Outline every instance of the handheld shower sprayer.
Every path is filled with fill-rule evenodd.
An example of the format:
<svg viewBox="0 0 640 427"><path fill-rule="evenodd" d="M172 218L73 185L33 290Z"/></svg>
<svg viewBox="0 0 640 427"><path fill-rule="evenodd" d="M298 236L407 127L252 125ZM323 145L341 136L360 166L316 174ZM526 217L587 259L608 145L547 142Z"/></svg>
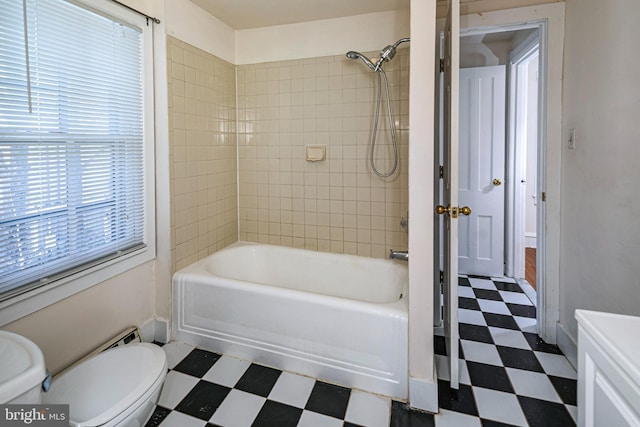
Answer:
<svg viewBox="0 0 640 427"><path fill-rule="evenodd" d="M371 60L366 57L360 53L358 52L352 51L348 51L350 52L347 52L346 56L351 59L359 59L363 61L372 71L377 71L377 66L372 63Z"/></svg>
<svg viewBox="0 0 640 427"><path fill-rule="evenodd" d="M390 178L396 171L399 163L398 156L398 151L396 139L395 125L391 109L391 100L389 94L389 83L385 72L382 67L382 63L391 61L394 57L396 53L396 48L402 43L410 41L410 38L401 38L392 45L387 45L380 53L380 57L374 62L360 53L355 51L346 52L346 56L351 59L360 59L370 69L376 73L377 79L377 90L376 109L375 113L371 139L371 146L369 152L369 159L372 172L377 176L383 178ZM378 170L375 164L374 159L376 148L376 139L382 99L382 78L384 78L387 110L387 114L393 149L393 164L389 170L382 172Z"/></svg>

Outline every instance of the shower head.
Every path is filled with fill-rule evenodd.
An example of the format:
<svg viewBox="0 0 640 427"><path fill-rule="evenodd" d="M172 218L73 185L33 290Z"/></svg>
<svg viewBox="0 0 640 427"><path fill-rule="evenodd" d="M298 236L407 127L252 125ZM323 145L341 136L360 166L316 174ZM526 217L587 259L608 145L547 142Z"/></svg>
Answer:
<svg viewBox="0 0 640 427"><path fill-rule="evenodd" d="M354 51L348 51L346 54L347 57L351 59L356 59L364 57L359 53Z"/></svg>
<svg viewBox="0 0 640 427"><path fill-rule="evenodd" d="M410 40L410 38L401 38L396 42L392 45L388 45L384 48L381 50L380 57L380 61L385 61L387 62L393 59L396 53L396 48L402 43L411 41Z"/></svg>
<svg viewBox="0 0 640 427"><path fill-rule="evenodd" d="M363 61L372 71L377 71L377 65L375 65L371 62L372 61L360 53L355 51L350 51L346 53L346 56L351 59L359 59Z"/></svg>
<svg viewBox="0 0 640 427"><path fill-rule="evenodd" d="M392 60L395 55L396 51L395 47L391 45L387 46L381 50L380 57L383 60L388 62L388 61Z"/></svg>

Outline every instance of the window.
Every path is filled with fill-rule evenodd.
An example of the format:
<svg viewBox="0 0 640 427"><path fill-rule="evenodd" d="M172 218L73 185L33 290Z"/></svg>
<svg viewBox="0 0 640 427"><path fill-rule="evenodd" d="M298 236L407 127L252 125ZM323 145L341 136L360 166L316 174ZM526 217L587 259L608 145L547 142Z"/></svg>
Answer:
<svg viewBox="0 0 640 427"><path fill-rule="evenodd" d="M128 259L128 268L154 257L153 220L153 157L151 57L151 29L145 20L109 2L98 2L102 10L88 9L82 1L49 0L0 0L0 115L0 301L41 288L54 286Z"/></svg>

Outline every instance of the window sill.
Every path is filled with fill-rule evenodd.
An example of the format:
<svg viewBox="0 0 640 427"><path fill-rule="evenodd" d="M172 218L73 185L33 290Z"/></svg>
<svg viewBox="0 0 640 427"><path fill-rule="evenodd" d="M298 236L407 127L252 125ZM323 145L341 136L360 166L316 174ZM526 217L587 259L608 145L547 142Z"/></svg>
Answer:
<svg viewBox="0 0 640 427"><path fill-rule="evenodd" d="M21 294L0 303L0 327L4 326L19 319L108 280L116 276L153 260L156 256L154 247L148 247L103 264L99 265L60 280L56 283Z"/></svg>

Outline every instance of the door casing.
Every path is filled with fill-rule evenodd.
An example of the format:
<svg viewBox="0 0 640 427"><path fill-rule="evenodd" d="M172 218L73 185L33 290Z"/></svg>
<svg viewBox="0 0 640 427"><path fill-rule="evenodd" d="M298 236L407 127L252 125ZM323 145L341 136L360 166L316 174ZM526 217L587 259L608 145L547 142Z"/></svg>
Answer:
<svg viewBox="0 0 640 427"><path fill-rule="evenodd" d="M538 70L540 69L539 46L539 36L537 32L526 40L512 53L509 64L508 138L507 142L508 158L508 197L506 214L507 218L506 238L507 256L505 268L507 276L519 279L524 278L525 262L524 252L525 244L525 202L527 184L520 181L526 178L525 171L526 154L519 143L527 129L522 128L519 118L527 108L525 104L527 100L522 94L526 89L526 82L523 82L523 70L534 55L538 55ZM536 157L537 159L537 147L539 143L540 123L537 119ZM538 95L541 88L538 87ZM539 171L535 171L536 177Z"/></svg>

